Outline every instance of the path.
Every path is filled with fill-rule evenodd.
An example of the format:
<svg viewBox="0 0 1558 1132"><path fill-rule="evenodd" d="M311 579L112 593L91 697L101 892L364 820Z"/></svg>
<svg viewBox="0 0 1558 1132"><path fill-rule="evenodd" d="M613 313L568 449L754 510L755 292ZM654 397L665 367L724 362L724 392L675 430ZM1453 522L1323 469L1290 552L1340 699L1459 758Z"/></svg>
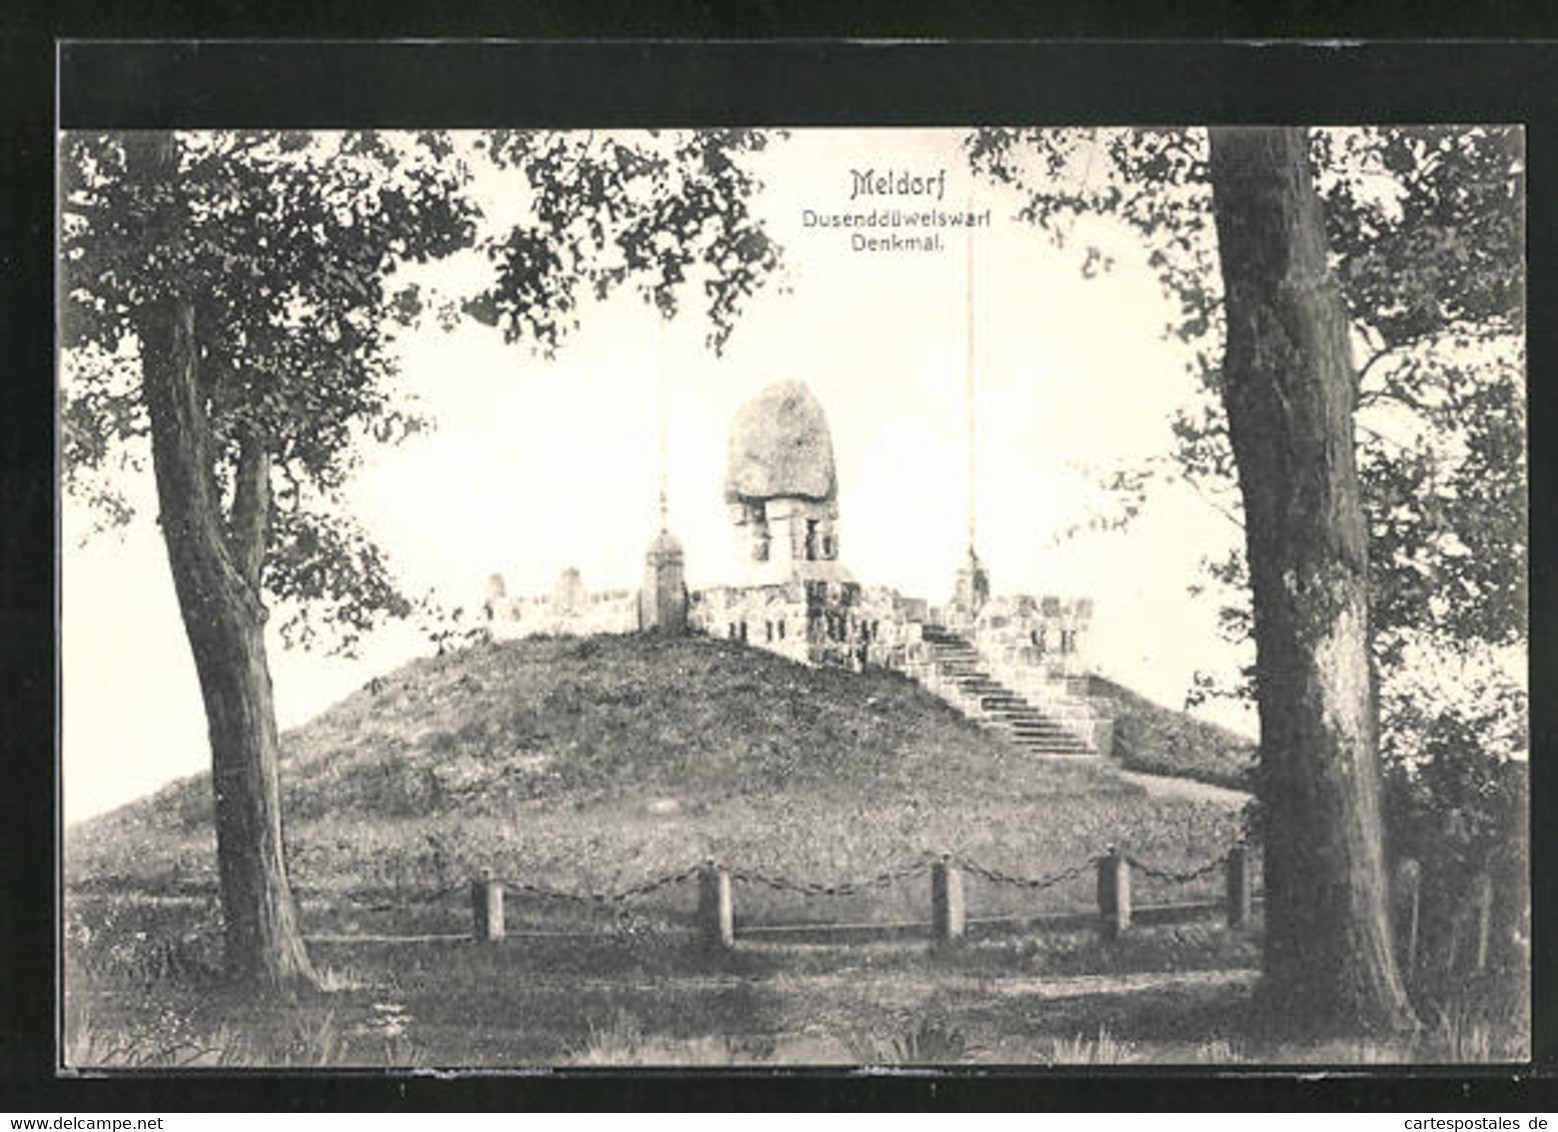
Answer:
<svg viewBox="0 0 1558 1132"><path fill-rule="evenodd" d="M988 997L1020 997L1052 1000L1194 988L1246 988L1254 985L1260 973L1252 969L1169 971L1076 975L991 975L988 971L971 972L855 969L835 972L772 972L760 974L669 974L651 977L526 973L523 989L529 994L594 992L660 994L767 988L778 991L868 995L878 1006L896 999L916 1001L933 993L975 992Z"/></svg>
<svg viewBox="0 0 1558 1132"><path fill-rule="evenodd" d="M1151 795L1169 798L1209 802L1236 809L1241 808L1253 798L1250 793L1189 779L1148 774L1111 767L1112 771L1122 780L1139 786Z"/></svg>

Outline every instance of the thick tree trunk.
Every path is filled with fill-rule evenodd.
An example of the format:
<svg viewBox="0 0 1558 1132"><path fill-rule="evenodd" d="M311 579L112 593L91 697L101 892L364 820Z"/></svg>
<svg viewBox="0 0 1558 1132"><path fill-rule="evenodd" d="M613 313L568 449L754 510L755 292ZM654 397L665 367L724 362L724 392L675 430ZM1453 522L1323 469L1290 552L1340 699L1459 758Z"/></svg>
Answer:
<svg viewBox="0 0 1558 1132"><path fill-rule="evenodd" d="M146 303L137 317L161 524L185 629L190 642L206 710L212 756L220 892L228 973L241 982L271 988L312 981L314 976L297 925L296 910L285 867L279 795L279 747L264 638L266 612L260 596L260 576L269 506L269 462L263 445L250 436L242 444L230 519L225 517L215 481L211 436L200 379L200 352L194 301L176 294ZM172 166L171 140L151 139L132 151L149 173L168 174Z"/></svg>
<svg viewBox="0 0 1558 1132"><path fill-rule="evenodd" d="M1266 987L1274 1006L1293 1013L1292 1021L1372 1030L1409 1028L1416 1023L1394 961L1387 898L1375 710L1368 646L1367 545L1355 460L1353 417L1356 395L1345 306L1328 266L1320 206L1309 177L1304 130L1235 128L1211 130L1210 169L1227 315L1224 396L1243 498L1254 607L1261 739L1261 798L1265 814Z"/></svg>

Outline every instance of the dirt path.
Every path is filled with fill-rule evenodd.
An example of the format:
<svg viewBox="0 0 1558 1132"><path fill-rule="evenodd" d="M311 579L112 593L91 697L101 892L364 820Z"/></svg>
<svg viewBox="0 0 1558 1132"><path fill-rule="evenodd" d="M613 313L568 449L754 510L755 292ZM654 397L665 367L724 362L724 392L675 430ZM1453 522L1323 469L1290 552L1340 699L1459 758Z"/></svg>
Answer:
<svg viewBox="0 0 1558 1132"><path fill-rule="evenodd" d="M1153 796L1194 801L1203 801L1226 806L1231 809L1242 808L1253 796L1247 792L1187 779L1147 774L1115 768L1114 773L1123 780L1139 786Z"/></svg>
<svg viewBox="0 0 1558 1132"><path fill-rule="evenodd" d="M622 977L574 976L530 976L525 986L528 992L696 993L766 986L777 991L840 992L871 997L880 1002L890 999L911 999L937 992L976 991L987 997L1025 997L1050 1000L1168 990L1241 988L1253 985L1259 973L1251 969L1149 972L1060 976L1001 976L994 979L986 973L882 971L855 970L825 973L779 973L763 976L729 974L715 975L669 975L646 980Z"/></svg>

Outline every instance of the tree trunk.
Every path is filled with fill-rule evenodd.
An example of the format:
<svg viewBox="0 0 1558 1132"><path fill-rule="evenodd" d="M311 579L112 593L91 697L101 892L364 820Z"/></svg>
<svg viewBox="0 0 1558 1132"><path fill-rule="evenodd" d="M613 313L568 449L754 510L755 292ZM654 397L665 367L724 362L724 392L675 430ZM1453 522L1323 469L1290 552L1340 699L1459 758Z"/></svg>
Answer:
<svg viewBox="0 0 1558 1132"><path fill-rule="evenodd" d="M1319 202L1310 180L1304 130L1232 128L1210 130L1210 170L1228 323L1223 392L1243 498L1256 636L1266 893L1265 983L1270 1002L1297 1023L1392 1031L1416 1025L1391 949L1375 712L1368 647L1367 544L1355 459L1353 416L1357 396L1345 306L1328 264Z"/></svg>
<svg viewBox="0 0 1558 1132"><path fill-rule="evenodd" d="M279 797L279 746L264 639L266 611L259 594L269 504L269 458L257 437L246 435L241 445L231 516L225 516L215 480L211 435L200 378L200 351L195 303L175 290L170 296L148 301L136 315L161 524L183 622L191 647L206 710L212 756L220 892L228 973L240 982L272 989L315 979L301 937L285 865ZM165 184L176 168L171 136L132 142L131 154L145 172Z"/></svg>

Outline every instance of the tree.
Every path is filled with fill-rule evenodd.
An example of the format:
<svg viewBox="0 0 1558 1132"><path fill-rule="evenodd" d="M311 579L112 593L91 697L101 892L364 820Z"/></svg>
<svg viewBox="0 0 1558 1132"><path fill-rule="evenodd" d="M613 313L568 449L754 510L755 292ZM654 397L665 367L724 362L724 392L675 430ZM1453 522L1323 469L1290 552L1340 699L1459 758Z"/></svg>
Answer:
<svg viewBox="0 0 1558 1132"><path fill-rule="evenodd" d="M1209 166L1223 287L1227 342L1222 388L1243 502L1254 617L1265 827L1266 975L1287 1008L1393 1030L1412 1024L1413 1015L1394 961L1389 920L1375 710L1369 656L1368 549L1355 456L1353 420L1357 397L1345 304L1330 269L1320 204L1310 178L1304 131L1293 129L1212 129Z"/></svg>
<svg viewBox="0 0 1558 1132"><path fill-rule="evenodd" d="M140 465L149 446L164 541L209 723L226 962L230 975L249 986L276 987L312 980L287 873L278 789L279 751L266 649L267 598L299 608L292 624L306 637L319 622L347 643L383 616L409 612L381 554L339 503L364 440L394 441L423 423L392 403L392 329L421 319L426 307L414 286L390 293L397 269L476 245L487 249L497 282L462 303L476 317L505 320L508 335L550 352L576 320L575 289L582 284L601 298L631 280L669 317L687 286L702 283L717 349L744 300L777 263L777 252L744 207L754 183L738 156L765 144L763 134L725 131L628 139L500 132L473 140L440 134L248 132L68 134L62 148L62 335L66 358L62 415L66 486L114 524L131 515L115 476ZM528 195L527 218L507 233L491 232L470 189L473 161L519 174L512 190ZM461 300L449 299L435 311L442 322L458 319Z"/></svg>

